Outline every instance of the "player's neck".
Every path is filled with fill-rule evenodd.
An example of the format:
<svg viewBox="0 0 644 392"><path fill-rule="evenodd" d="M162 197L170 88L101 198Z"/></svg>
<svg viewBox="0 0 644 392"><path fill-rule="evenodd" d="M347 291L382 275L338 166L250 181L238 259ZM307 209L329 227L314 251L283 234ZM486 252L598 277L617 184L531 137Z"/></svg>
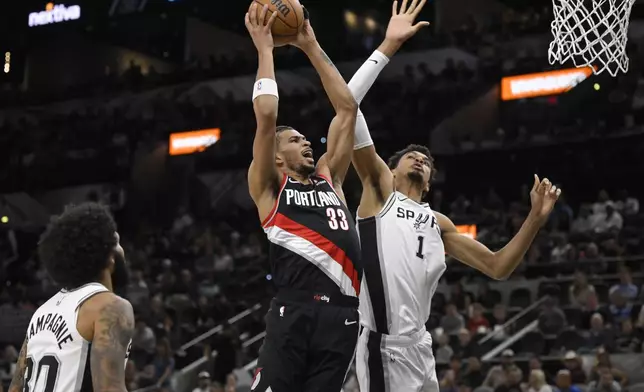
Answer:
<svg viewBox="0 0 644 392"><path fill-rule="evenodd" d="M311 182L310 176L307 175L305 176L294 171L288 170L286 170L282 172L292 179L297 181L303 184L310 184Z"/></svg>
<svg viewBox="0 0 644 392"><path fill-rule="evenodd" d="M422 190L416 185L409 181L398 181L396 185L396 190L415 202L420 203L422 202Z"/></svg>
<svg viewBox="0 0 644 392"><path fill-rule="evenodd" d="M112 281L110 276L108 274L107 276L103 276L98 282L108 289L109 291L114 292Z"/></svg>

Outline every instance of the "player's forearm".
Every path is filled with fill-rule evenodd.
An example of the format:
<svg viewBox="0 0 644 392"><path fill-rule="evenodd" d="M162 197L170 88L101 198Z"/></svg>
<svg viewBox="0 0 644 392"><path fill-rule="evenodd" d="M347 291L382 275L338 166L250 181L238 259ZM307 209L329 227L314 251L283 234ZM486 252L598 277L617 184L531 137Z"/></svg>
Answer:
<svg viewBox="0 0 644 392"><path fill-rule="evenodd" d="M26 360L27 342L26 338L22 346L17 362L16 366L11 383L9 387L8 392L22 392L24 388L24 379L26 368Z"/></svg>
<svg viewBox="0 0 644 392"><path fill-rule="evenodd" d="M349 88L358 104L360 104L369 90L376 80L380 73L389 62L389 57L377 49L363 64L354 75L348 84Z"/></svg>
<svg viewBox="0 0 644 392"><path fill-rule="evenodd" d="M253 105L258 124L266 123L268 124L276 122L278 110L278 99L275 95L265 94L263 95L258 95L253 101ZM272 50L267 50L258 52L259 62L257 76L256 80L267 79L276 80L273 54Z"/></svg>
<svg viewBox="0 0 644 392"><path fill-rule="evenodd" d="M378 48L377 50L389 58L393 57L397 52L400 48L402 46L403 42L393 40L385 39Z"/></svg>
<svg viewBox="0 0 644 392"><path fill-rule="evenodd" d="M304 50L319 75L324 88L331 103L338 115L345 114L355 116L357 109L357 105L356 101L348 87L344 79L330 59L319 45L314 45Z"/></svg>
<svg viewBox="0 0 644 392"><path fill-rule="evenodd" d="M522 261L524 257L534 240L543 223L531 214L530 214L524 222L520 229L505 247L495 253L495 264L494 268L501 279L507 278L516 268Z"/></svg>

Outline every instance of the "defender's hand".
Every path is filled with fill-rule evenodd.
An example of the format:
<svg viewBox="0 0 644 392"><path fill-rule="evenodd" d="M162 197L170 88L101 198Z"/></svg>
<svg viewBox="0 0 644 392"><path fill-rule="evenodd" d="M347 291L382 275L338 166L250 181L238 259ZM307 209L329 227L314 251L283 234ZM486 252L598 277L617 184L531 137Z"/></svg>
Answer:
<svg viewBox="0 0 644 392"><path fill-rule="evenodd" d="M386 33L385 40L389 40L400 45L410 38L423 28L430 25L428 21L422 21L415 24L413 23L425 5L427 0L411 0L411 4L408 5L409 0L403 0L399 11L398 8L398 0L393 2L392 11L392 15Z"/></svg>
<svg viewBox="0 0 644 392"><path fill-rule="evenodd" d="M257 3L253 2L245 16L245 24L248 31L258 52L269 50L273 51L274 43L271 28L277 17L277 12L273 12L270 18L267 20L268 5L264 5L262 10L258 13Z"/></svg>
<svg viewBox="0 0 644 392"><path fill-rule="evenodd" d="M291 44L292 45L299 48L305 52L309 49L316 48L318 44L315 34L310 22L309 18L309 14L305 7L303 8L304 14L304 20L303 25L298 34L296 38Z"/></svg>
<svg viewBox="0 0 644 392"><path fill-rule="evenodd" d="M546 178L540 181L538 176L535 173L533 187L530 193L531 202L532 208L530 214L537 218L541 223L545 223L555 204L561 194L561 189L555 186Z"/></svg>

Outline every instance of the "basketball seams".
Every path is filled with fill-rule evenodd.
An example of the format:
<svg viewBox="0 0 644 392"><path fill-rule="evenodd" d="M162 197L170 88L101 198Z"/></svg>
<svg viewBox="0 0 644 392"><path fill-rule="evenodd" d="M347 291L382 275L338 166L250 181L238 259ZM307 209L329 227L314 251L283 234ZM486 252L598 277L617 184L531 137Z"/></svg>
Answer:
<svg viewBox="0 0 644 392"><path fill-rule="evenodd" d="M286 20L282 19L281 14L278 13L278 18L281 23L286 26L290 28L298 30L300 23L300 19L297 14L296 9L291 0L283 0L281 1L287 3L291 10L294 14L296 21L296 26L289 24ZM297 35L297 33L293 34L286 34L288 35L280 34L273 34L274 36L279 37L292 37ZM277 10L274 11L270 9L270 4L269 9L267 13L267 17L271 17L273 12L277 12ZM258 0L252 0L256 3L261 7L265 5L262 1ZM260 12L260 10L257 11Z"/></svg>

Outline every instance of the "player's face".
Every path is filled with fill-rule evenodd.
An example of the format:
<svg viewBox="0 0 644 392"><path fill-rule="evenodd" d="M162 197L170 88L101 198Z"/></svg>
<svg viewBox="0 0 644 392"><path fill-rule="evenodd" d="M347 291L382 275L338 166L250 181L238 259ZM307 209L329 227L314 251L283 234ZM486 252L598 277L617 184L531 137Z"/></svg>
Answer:
<svg viewBox="0 0 644 392"><path fill-rule="evenodd" d="M125 258L124 251L120 243L120 238L118 233L115 233L117 244L114 250L113 259L114 257L114 269L112 273L112 283L114 290L120 294L124 294L124 290L125 290L129 282L129 276Z"/></svg>
<svg viewBox="0 0 644 392"><path fill-rule="evenodd" d="M425 155L416 151L411 151L403 156L400 160L397 167L393 170L396 176L405 176L413 182L418 184L424 187L426 193L429 189L429 181L431 177L431 160Z"/></svg>
<svg viewBox="0 0 644 392"><path fill-rule="evenodd" d="M280 132L277 136L278 140L277 150L277 155L276 159L279 166L295 172L301 175L306 176L313 174L315 170L315 162L313 156L313 151L310 143L302 134L295 130L291 129Z"/></svg>

